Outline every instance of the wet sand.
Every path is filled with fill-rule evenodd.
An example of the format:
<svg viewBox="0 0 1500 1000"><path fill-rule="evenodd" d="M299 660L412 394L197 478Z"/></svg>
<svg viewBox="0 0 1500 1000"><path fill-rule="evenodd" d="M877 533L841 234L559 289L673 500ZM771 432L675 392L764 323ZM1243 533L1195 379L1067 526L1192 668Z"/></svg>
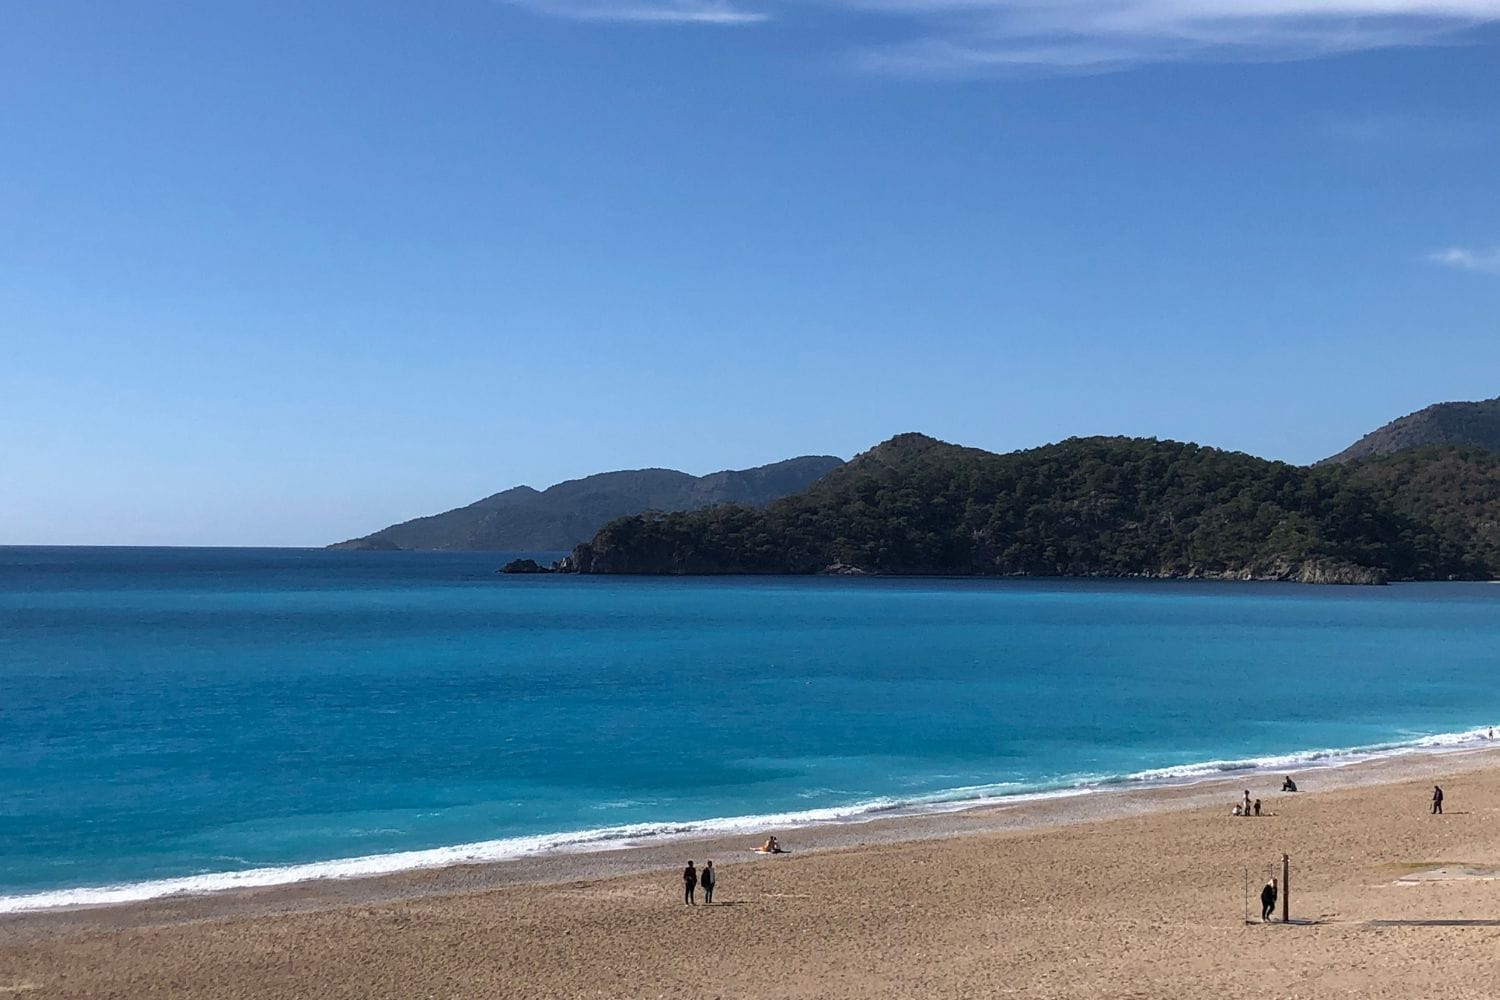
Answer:
<svg viewBox="0 0 1500 1000"><path fill-rule="evenodd" d="M1142 789L778 833L792 854L758 857L744 839L663 843L637 848L85 909L0 917L0 997L724 997L1490 997L1500 968L1500 752L1423 755L1298 774L1301 793L1280 794L1279 776L1259 775L1176 788ZM1256 899L1246 901L1279 866L1282 852L1292 855L1291 926L1261 923ZM721 876L714 907L683 905L679 870L687 858L713 858ZM1272 815L1238 820L1227 814L1246 784ZM1427 815L1433 782L1448 791L1446 816Z"/></svg>

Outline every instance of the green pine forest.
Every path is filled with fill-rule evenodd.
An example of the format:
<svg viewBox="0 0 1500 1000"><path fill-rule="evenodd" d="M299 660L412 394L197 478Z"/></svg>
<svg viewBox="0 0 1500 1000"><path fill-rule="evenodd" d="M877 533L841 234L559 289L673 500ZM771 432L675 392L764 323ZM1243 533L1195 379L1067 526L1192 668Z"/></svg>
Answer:
<svg viewBox="0 0 1500 1000"><path fill-rule="evenodd" d="M918 434L894 437L824 476L803 491L759 509L729 503L683 513L630 515L610 522L559 567L579 572L657 574L850 574L1073 576L1264 579L1377 584L1391 580L1491 579L1500 576L1500 455L1479 446L1438 445L1338 464L1296 466L1193 444L1121 437L1078 438L1006 455L952 445Z"/></svg>

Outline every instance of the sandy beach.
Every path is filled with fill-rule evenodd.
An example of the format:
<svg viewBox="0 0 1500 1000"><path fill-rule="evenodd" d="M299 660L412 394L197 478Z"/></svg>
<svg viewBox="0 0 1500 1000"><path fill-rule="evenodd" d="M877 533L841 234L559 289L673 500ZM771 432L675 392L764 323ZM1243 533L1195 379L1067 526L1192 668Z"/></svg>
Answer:
<svg viewBox="0 0 1500 1000"><path fill-rule="evenodd" d="M556 855L500 864L0 918L0 995L34 997L280 997L721 997L1487 997L1495 994L1500 958L1500 752L1420 755L1300 774L1297 794L1280 794L1275 776L1120 792L781 833L790 855L757 857L744 840L676 842L588 855ZM1283 851L1291 856L1291 926L1260 923L1258 901L1246 901L1279 866ZM714 907L683 905L679 870L688 858L714 860L721 877ZM1245 783L1271 815L1240 820L1227 815ZM1427 813L1434 781L1447 790L1446 815Z"/></svg>

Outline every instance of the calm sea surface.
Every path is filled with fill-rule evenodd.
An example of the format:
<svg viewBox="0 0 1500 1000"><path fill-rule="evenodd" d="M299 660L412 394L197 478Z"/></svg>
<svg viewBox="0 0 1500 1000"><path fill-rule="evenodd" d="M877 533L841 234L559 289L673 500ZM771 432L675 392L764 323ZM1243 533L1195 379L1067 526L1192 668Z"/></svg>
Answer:
<svg viewBox="0 0 1500 1000"><path fill-rule="evenodd" d="M860 816L874 810L942 808L978 798L1214 773L1244 766L1295 767L1412 746L1462 745L1500 717L1500 587L1470 583L1341 589L1206 583L791 579L649 579L496 576L503 555L201 550L0 548L0 909L394 868L708 829L760 829L772 821ZM114 896L57 891L123 885Z"/></svg>

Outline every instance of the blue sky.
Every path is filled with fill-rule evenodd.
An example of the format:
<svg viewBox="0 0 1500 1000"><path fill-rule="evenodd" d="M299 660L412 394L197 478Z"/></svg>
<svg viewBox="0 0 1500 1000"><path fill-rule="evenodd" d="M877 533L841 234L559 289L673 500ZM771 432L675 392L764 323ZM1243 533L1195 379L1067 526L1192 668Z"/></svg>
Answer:
<svg viewBox="0 0 1500 1000"><path fill-rule="evenodd" d="M526 482L538 486L600 470L661 465L700 473L807 453L851 454L907 429L999 451L1095 432L1181 438L1303 463L1333 452L1381 422L1437 400L1500 396L1500 0L1031 0L557 0L97 2L0 0L0 543L323 544Z"/></svg>

